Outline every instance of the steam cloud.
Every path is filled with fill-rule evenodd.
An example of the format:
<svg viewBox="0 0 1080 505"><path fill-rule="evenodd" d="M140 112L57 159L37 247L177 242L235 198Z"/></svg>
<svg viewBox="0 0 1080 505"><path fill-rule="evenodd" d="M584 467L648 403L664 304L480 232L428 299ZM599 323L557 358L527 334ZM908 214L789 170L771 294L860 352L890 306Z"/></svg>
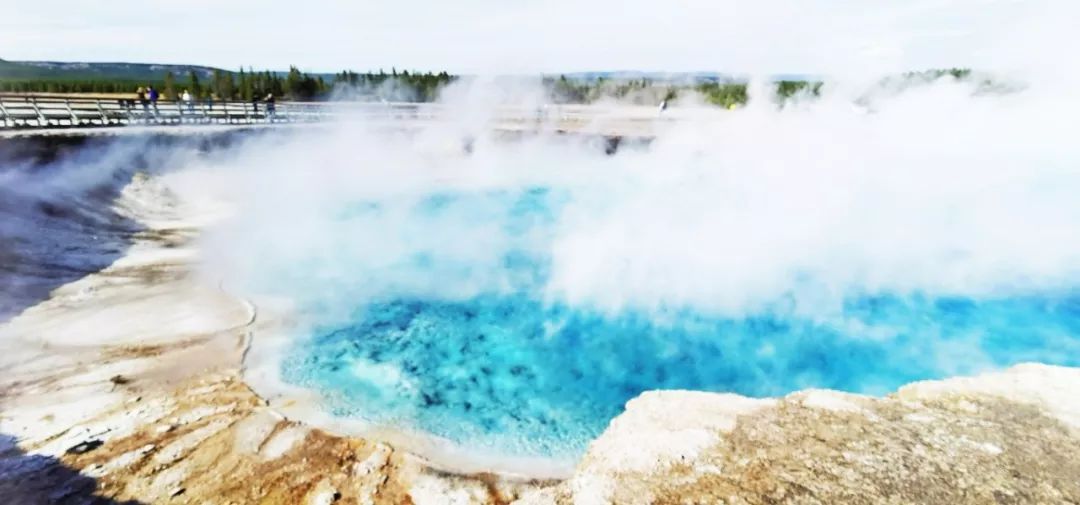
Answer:
<svg viewBox="0 0 1080 505"><path fill-rule="evenodd" d="M236 217L206 239L211 271L255 296L269 295L293 302L298 326L283 343L256 339L253 368L327 393L328 408L337 414L414 428L504 454L574 455L637 391L659 387L706 388L769 396L804 387L833 387L880 394L913 379L972 372L1025 360L1070 364L1078 349L1076 289L1080 282L1080 155L1059 119L1079 113L1076 98L1031 83L1019 93L980 93L978 83L946 80L871 97L867 108L854 105L865 89L828 85L822 98L777 106L758 85L748 107L734 111L672 110L689 118L666 124L649 147L629 145L610 157L587 137L542 135L507 142L490 133L486 121L501 104L531 103L537 93L491 80L498 93L476 88L450 90L448 109L467 111L464 121L437 124L415 132L387 132L355 121L266 143L224 164L183 173L202 194L216 187L238 202ZM498 344L472 342L471 332L499 331ZM525 344L525 334L539 326L550 336ZM518 378L546 370L555 370L537 383ZM496 368L487 387L478 369ZM468 153L463 139L476 139Z"/></svg>
<svg viewBox="0 0 1080 505"><path fill-rule="evenodd" d="M1080 157L1069 122L1080 113L1073 68L1051 73L1014 58L1002 60L1017 73L994 74L1019 85L1010 93L987 93L977 82L946 79L898 90L874 88L848 74L825 85L822 97L776 105L761 79L753 83L749 107L730 112L676 106L649 146L629 145L610 157L590 138L544 134L505 142L489 130L501 106L542 107L542 93L518 80L463 80L443 94L446 119L415 131L395 131L355 121L260 141L237 156L170 175L173 187L192 198L217 196L237 203L235 217L206 237L207 272L252 296L289 300L297 324L284 343L256 338L252 369L324 391L333 412L422 429L455 440L523 454L574 453L631 396L649 387L699 387L771 395L810 385L881 393L914 378L964 373L1024 360L1075 363L1080 269ZM542 336L510 330L542 326ZM323 372L296 372L311 365Z"/></svg>
<svg viewBox="0 0 1080 505"><path fill-rule="evenodd" d="M433 127L416 135L375 132L354 123L265 145L219 169L228 180L220 184L241 197L238 218L212 242L216 263L238 277L324 308L353 307L396 293L458 299L508 288L498 262L513 248L550 258L550 277L541 288L546 301L590 306L614 313L627 308L651 310L690 308L732 317L753 313L783 300L800 314L833 314L845 297L877 293L988 297L1073 288L1080 270L1078 157L1067 128L1057 128L1054 119L1071 117L1077 103L1032 92L974 97L972 84L941 81L874 104L872 114L855 109L850 96L835 93L780 110L766 100L756 100L746 109L672 125L646 149L628 148L609 158L589 142L549 137L502 143L483 132L483 123ZM558 208L538 237L512 237L493 213L482 208L417 218L408 211L433 194L522 191L548 187L560 194ZM462 265L461 274L449 277L401 267L398 260L433 253ZM478 138L473 155L461 152L462 138ZM377 206L378 212L356 212L363 205Z"/></svg>

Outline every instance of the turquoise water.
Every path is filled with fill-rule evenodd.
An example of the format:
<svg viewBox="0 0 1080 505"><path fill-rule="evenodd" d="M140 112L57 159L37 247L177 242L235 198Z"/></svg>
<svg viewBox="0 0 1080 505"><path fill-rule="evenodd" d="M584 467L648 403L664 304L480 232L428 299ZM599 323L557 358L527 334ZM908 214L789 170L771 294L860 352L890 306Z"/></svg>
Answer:
<svg viewBox="0 0 1080 505"><path fill-rule="evenodd" d="M353 308L347 322L316 328L297 343L281 366L284 380L322 392L333 414L422 430L465 444L511 455L575 456L632 398L649 389L688 389L738 393L750 396L775 396L811 386L880 395L914 380L973 373L1027 361L1080 366L1080 291L1032 292L1002 296L951 296L923 293L850 295L838 311L818 316L800 315L781 303L738 317L713 314L690 307L607 312L545 299L542 292L551 264L545 245L566 196L540 188L523 191L438 195L418 201L406 212L418 228L446 222L446 215L492 225L507 238L494 253L474 257L440 252L437 247L421 248L372 270L357 264L357 279L385 279L378 290ZM498 270L498 286L463 293L419 288L415 278L460 282ZM368 224L385 209L370 203L344 210L340 218Z"/></svg>

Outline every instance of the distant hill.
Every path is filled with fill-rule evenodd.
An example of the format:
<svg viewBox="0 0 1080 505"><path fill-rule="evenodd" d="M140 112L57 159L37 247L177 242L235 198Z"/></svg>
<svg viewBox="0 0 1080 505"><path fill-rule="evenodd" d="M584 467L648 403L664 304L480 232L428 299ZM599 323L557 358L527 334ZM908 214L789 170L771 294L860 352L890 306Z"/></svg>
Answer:
<svg viewBox="0 0 1080 505"><path fill-rule="evenodd" d="M165 73L171 71L181 80L191 71L195 71L200 78L209 78L216 68L198 65L125 63L119 62L111 63L62 62L44 61L9 61L0 59L0 79L12 79L89 80L160 81Z"/></svg>

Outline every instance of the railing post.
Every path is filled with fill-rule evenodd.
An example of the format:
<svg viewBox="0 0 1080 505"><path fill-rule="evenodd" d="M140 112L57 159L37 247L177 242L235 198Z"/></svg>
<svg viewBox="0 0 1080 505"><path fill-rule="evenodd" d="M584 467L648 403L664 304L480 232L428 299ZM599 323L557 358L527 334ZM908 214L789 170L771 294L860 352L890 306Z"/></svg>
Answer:
<svg viewBox="0 0 1080 505"><path fill-rule="evenodd" d="M31 105L38 117L39 126L44 127L48 126L47 120L46 118L39 108L36 103L36 98L30 98L29 101Z"/></svg>
<svg viewBox="0 0 1080 505"><path fill-rule="evenodd" d="M72 126L78 126L80 121L77 115L72 107L69 99L66 99L65 102L68 112L71 117Z"/></svg>
<svg viewBox="0 0 1080 505"><path fill-rule="evenodd" d="M95 100L95 105L98 110L101 117L102 125L104 126L108 124L107 114L105 112L103 106L102 108L101 100Z"/></svg>
<svg viewBox="0 0 1080 505"><path fill-rule="evenodd" d="M6 127L8 123L8 114L6 108L4 107L2 98L0 98L0 113L3 117L3 122L1 126ZM15 126L14 120L12 120L12 126Z"/></svg>

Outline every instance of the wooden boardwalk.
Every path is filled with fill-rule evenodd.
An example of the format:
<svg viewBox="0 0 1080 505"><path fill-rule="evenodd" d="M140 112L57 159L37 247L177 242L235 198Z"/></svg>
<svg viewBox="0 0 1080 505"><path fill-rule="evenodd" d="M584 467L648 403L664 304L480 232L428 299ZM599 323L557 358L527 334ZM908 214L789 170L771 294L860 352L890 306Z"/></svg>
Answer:
<svg viewBox="0 0 1080 505"><path fill-rule="evenodd" d="M135 127L187 125L267 125L360 121L397 126L416 127L452 120L476 112L434 103L378 102L277 102L272 108L264 102L216 101L160 101L155 104L145 104L126 99L105 99L69 97L8 95L0 94L0 132L131 126ZM680 119L679 115L669 111L662 116L656 108L643 106L548 105L532 107L504 106L483 110L480 119L495 130L510 132L550 131L593 134L602 136L653 137L658 126Z"/></svg>
<svg viewBox="0 0 1080 505"><path fill-rule="evenodd" d="M285 102L271 106L263 102L216 101L204 100L189 102L176 101L140 102L129 99L110 99L0 94L0 128L33 129L37 128L82 127L133 125L212 124L239 124L313 122L326 120L333 112L326 104Z"/></svg>

